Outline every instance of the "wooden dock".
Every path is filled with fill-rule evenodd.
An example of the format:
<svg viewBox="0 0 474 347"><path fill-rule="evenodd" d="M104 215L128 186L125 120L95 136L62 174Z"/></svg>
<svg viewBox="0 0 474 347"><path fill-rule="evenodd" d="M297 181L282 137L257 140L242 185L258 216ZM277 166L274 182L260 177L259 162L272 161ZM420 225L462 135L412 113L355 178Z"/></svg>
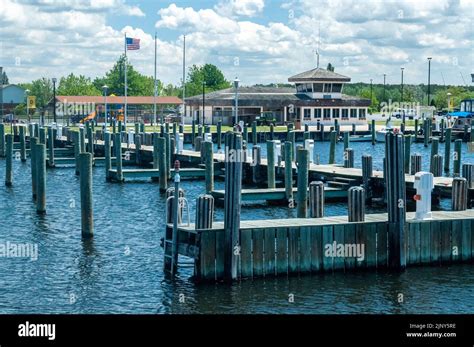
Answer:
<svg viewBox="0 0 474 347"><path fill-rule="evenodd" d="M238 274L239 279L338 271L348 271L372 269L382 269L388 267L388 229L387 214L366 215L365 222L349 223L346 216L317 218L242 221L239 232L239 251ZM459 262L471 262L474 258L474 210L468 210L457 212L433 212L433 220L414 221L414 213L407 213L407 223L405 243L407 266L449 264ZM224 248L225 230L222 222L214 224L212 229L202 230L195 230L194 225L179 228L180 243L179 248L180 254L194 259L197 278L201 280L219 281L224 279ZM337 245L351 245L350 250L359 245L364 247L364 258L353 256L328 255L328 249L333 246L335 241Z"/></svg>
<svg viewBox="0 0 474 347"><path fill-rule="evenodd" d="M286 202L286 197L285 188L266 188L262 189L242 189L241 193L242 201L279 201ZM340 199L347 198L347 191L342 189L335 188L329 187L325 187L325 199ZM225 195L225 190L215 190L210 193L215 199L219 200L223 200ZM293 192L296 193L298 188L293 188Z"/></svg>

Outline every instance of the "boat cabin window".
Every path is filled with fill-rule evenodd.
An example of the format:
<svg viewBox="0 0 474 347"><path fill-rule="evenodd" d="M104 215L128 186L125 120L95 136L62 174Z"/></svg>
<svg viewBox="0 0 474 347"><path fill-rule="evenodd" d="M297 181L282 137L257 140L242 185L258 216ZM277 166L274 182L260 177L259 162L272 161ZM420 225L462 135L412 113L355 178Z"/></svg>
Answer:
<svg viewBox="0 0 474 347"><path fill-rule="evenodd" d="M346 118L350 117L348 115L348 111L350 110L346 109L342 109L342 118Z"/></svg>
<svg viewBox="0 0 474 347"><path fill-rule="evenodd" d="M335 108L334 108L332 112L333 114L333 118L339 118L340 110L341 109Z"/></svg>
<svg viewBox="0 0 474 347"><path fill-rule="evenodd" d="M350 117L353 118L357 118L357 109L351 109L350 112Z"/></svg>

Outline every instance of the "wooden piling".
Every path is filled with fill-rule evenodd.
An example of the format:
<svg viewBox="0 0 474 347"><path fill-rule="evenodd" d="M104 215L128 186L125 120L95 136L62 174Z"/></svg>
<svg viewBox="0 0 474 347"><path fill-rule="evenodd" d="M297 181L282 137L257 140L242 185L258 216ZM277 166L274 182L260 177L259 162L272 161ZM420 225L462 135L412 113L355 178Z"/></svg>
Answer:
<svg viewBox="0 0 474 347"><path fill-rule="evenodd" d="M455 176L459 176L460 175L461 161L461 156L462 140L460 139L456 139L454 142L454 149L453 168L453 173Z"/></svg>
<svg viewBox="0 0 474 347"><path fill-rule="evenodd" d="M123 179L122 158L121 133L118 133L114 134L114 148L116 160L115 159L116 167L116 179L119 183L123 181Z"/></svg>
<svg viewBox="0 0 474 347"><path fill-rule="evenodd" d="M362 176L363 186L365 190L366 194L366 202L370 202L372 195L371 182L373 175L373 162L372 157L373 156L364 154L362 157Z"/></svg>
<svg viewBox="0 0 474 347"><path fill-rule="evenodd" d="M445 142L445 146L444 165L444 170L445 172L449 172L450 171L451 151L451 142L452 128L447 128L445 132L446 139Z"/></svg>
<svg viewBox="0 0 474 347"><path fill-rule="evenodd" d="M88 238L92 237L94 232L93 211L93 204L92 181L92 162L93 154L86 152L79 155L80 165L80 186L81 208L81 229L83 238Z"/></svg>
<svg viewBox="0 0 474 347"><path fill-rule="evenodd" d="M284 147L285 169L284 173L285 177L285 193L287 201L292 202L293 200L293 174L291 156L292 147L292 143L288 141L284 142Z"/></svg>
<svg viewBox="0 0 474 347"><path fill-rule="evenodd" d="M376 143L376 132L375 121L373 118L371 121L371 139L372 145L375 145Z"/></svg>
<svg viewBox="0 0 474 347"><path fill-rule="evenodd" d="M257 123L258 122L254 121L252 123L252 143L254 146L257 145Z"/></svg>
<svg viewBox="0 0 474 347"><path fill-rule="evenodd" d="M42 214L46 213L46 145L41 143L36 145L35 161L36 163L36 194L37 192L36 201L36 209L38 214Z"/></svg>
<svg viewBox="0 0 474 347"><path fill-rule="evenodd" d="M238 264L240 259L241 249L239 242L240 219L241 201L242 177L242 163L240 155L235 155L235 152L240 153L242 149L242 138L241 134L232 132L227 132L225 138L226 155L225 164L225 187L224 216L225 242L224 265L224 272L226 280L234 280L238 278ZM230 150L234 152L234 158L230 157Z"/></svg>
<svg viewBox="0 0 474 347"><path fill-rule="evenodd" d="M86 152L85 132L85 129L82 127L80 127L79 130L79 134L80 138L79 142L80 146L80 153Z"/></svg>
<svg viewBox="0 0 474 347"><path fill-rule="evenodd" d="M452 182L452 211L463 211L467 209L468 195L468 189L467 182L466 178L460 177L455 177Z"/></svg>
<svg viewBox="0 0 474 347"><path fill-rule="evenodd" d="M294 161L295 159L295 145L296 141L295 136L295 132L294 130L289 130L287 134L287 141L290 141L292 144L291 150L292 148L291 155L291 160ZM292 127L290 128L292 129Z"/></svg>
<svg viewBox="0 0 474 347"><path fill-rule="evenodd" d="M324 183L320 181L312 181L309 186L309 213L311 218L324 218L324 206L325 200L324 193Z"/></svg>
<svg viewBox="0 0 474 347"><path fill-rule="evenodd" d="M196 152L200 152L201 151L203 138L201 136L197 136L195 139L194 145L194 149Z"/></svg>
<svg viewBox="0 0 474 347"><path fill-rule="evenodd" d="M344 167L347 168L353 168L354 166L354 150L351 148L347 148L344 152Z"/></svg>
<svg viewBox="0 0 474 347"><path fill-rule="evenodd" d="M336 147L337 135L336 131L331 131L330 136L330 145L329 160L329 164L335 164L335 155Z"/></svg>
<svg viewBox="0 0 474 347"><path fill-rule="evenodd" d="M210 194L214 189L214 172L213 149L213 143L209 141L204 141L203 144L203 148L205 155L204 154L205 160L204 158L205 164L205 179L206 193Z"/></svg>
<svg viewBox="0 0 474 347"><path fill-rule="evenodd" d="M415 118L414 122L415 122L414 128L415 136L415 141L416 143L416 139L418 135L419 129L419 122L418 118Z"/></svg>
<svg viewBox="0 0 474 347"><path fill-rule="evenodd" d="M404 169L404 165L403 136L399 134L388 133L386 136L385 151L387 169L385 173L386 177L386 183L388 218L388 243L389 267L396 269L404 269L406 265L405 239L406 221L406 187Z"/></svg>
<svg viewBox="0 0 474 347"><path fill-rule="evenodd" d="M252 180L254 184L258 184L260 181L260 176L261 156L261 147L258 145L252 147Z"/></svg>
<svg viewBox="0 0 474 347"><path fill-rule="evenodd" d="M36 151L35 150L38 140L36 137L30 137L30 159L32 187L32 196L34 201L36 198L36 182L37 178L36 171L37 165L36 167L35 155Z"/></svg>
<svg viewBox="0 0 474 347"><path fill-rule="evenodd" d="M49 167L53 167L55 166L54 157L54 145L55 141L53 133L53 129L52 127L48 127L48 136L47 140L48 144L48 155L47 166Z"/></svg>
<svg viewBox="0 0 474 347"><path fill-rule="evenodd" d="M168 185L168 174L166 162L168 161L167 156L166 145L166 141L164 137L154 136L154 147L156 154L154 154L157 158L159 173L159 184L160 188L159 188L161 192L166 192Z"/></svg>
<svg viewBox="0 0 474 347"><path fill-rule="evenodd" d="M405 149L404 162L404 172L408 174L410 173L410 166L411 154L411 150L412 136L410 135L405 135L405 144L404 151Z"/></svg>
<svg viewBox="0 0 474 347"><path fill-rule="evenodd" d="M25 131L26 127L24 126L20 126L19 129L20 150L20 158L22 162L26 162L26 140L25 135L26 137Z"/></svg>
<svg viewBox="0 0 474 347"><path fill-rule="evenodd" d="M348 222L361 222L365 221L365 210L366 198L365 189L359 186L355 186L348 189Z"/></svg>
<svg viewBox="0 0 474 347"><path fill-rule="evenodd" d="M104 146L105 166L105 173L106 181L110 181L110 169L112 168L111 151L111 135L108 131L104 133Z"/></svg>
<svg viewBox="0 0 474 347"><path fill-rule="evenodd" d="M272 122L270 125L270 130L269 137L270 135L270 140L274 140L274 125Z"/></svg>
<svg viewBox="0 0 474 347"><path fill-rule="evenodd" d="M467 179L467 187L471 189L474 189L474 164L472 164L466 163L462 165L462 177Z"/></svg>
<svg viewBox="0 0 474 347"><path fill-rule="evenodd" d="M443 158L441 155L437 154L436 154L432 157L431 168L431 173L432 173L434 177L441 177L443 172Z"/></svg>
<svg viewBox="0 0 474 347"><path fill-rule="evenodd" d="M135 162L138 166L139 165L141 164L141 153L142 139L142 135L138 133L137 132L134 136L135 152Z"/></svg>
<svg viewBox="0 0 474 347"><path fill-rule="evenodd" d="M46 128L42 127L40 127L39 130L39 143L44 144L46 144Z"/></svg>
<svg viewBox="0 0 474 347"><path fill-rule="evenodd" d="M415 175L417 172L421 172L422 170L422 157L420 154L416 153L412 155L411 156L411 168L410 173L411 175Z"/></svg>
<svg viewBox="0 0 474 347"><path fill-rule="evenodd" d="M429 123L427 119L425 119L423 123L423 133L424 147L428 147L429 139L430 130L429 127Z"/></svg>
<svg viewBox="0 0 474 347"><path fill-rule="evenodd" d="M431 147L430 166L430 172L434 173L433 172L434 169L433 166L434 165L433 160L434 156L438 154L439 150L439 138L435 137L433 139L432 137Z"/></svg>
<svg viewBox="0 0 474 347"><path fill-rule="evenodd" d="M165 161L166 167L167 177L171 177L172 156L171 142L171 138L169 132L169 128L168 130L164 135L165 143L166 163Z"/></svg>
<svg viewBox="0 0 474 347"><path fill-rule="evenodd" d="M443 117L440 122L440 142L444 142L445 132L445 120Z"/></svg>
<svg viewBox="0 0 474 347"><path fill-rule="evenodd" d="M268 188L274 188L276 187L275 182L275 142L272 140L268 141L267 142L267 184Z"/></svg>
<svg viewBox="0 0 474 347"><path fill-rule="evenodd" d="M345 131L347 132L344 132L344 151L348 148L349 148L350 139L349 134L350 136L349 132Z"/></svg>
<svg viewBox="0 0 474 347"><path fill-rule="evenodd" d="M308 191L308 178L309 150L299 146L296 153L297 171L297 218L307 218Z"/></svg>
<svg viewBox="0 0 474 347"><path fill-rule="evenodd" d="M217 149L220 150L221 150L222 146L222 121L219 120L217 123Z"/></svg>
<svg viewBox="0 0 474 347"><path fill-rule="evenodd" d="M212 229L213 222L214 216L214 199L212 195L202 194L197 197L196 202L195 230L199 230L208 229Z"/></svg>
<svg viewBox="0 0 474 347"><path fill-rule="evenodd" d="M4 123L0 123L0 157L5 157L5 125Z"/></svg>
<svg viewBox="0 0 474 347"><path fill-rule="evenodd" d="M8 134L4 137L6 137L6 154L5 152L6 160L6 166L5 181L5 185L8 187L12 186L13 182L13 151L14 135L12 134Z"/></svg>
<svg viewBox="0 0 474 347"><path fill-rule="evenodd" d="M80 154L82 150L80 133L79 131L73 131L72 134L74 146L75 166L75 174L78 175L80 174L79 167L80 163L79 162L79 154Z"/></svg>

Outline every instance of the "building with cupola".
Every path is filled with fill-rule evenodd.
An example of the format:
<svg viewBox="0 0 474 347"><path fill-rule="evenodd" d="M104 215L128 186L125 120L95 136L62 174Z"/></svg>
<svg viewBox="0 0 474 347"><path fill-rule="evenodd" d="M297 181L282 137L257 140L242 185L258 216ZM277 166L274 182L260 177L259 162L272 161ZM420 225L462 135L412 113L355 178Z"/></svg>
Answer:
<svg viewBox="0 0 474 347"><path fill-rule="evenodd" d="M226 89L186 98L186 108L184 122L188 124L193 120L206 124L216 124L221 121L226 125L234 124L235 117L235 101L236 95L238 102L238 120L250 123L262 114L272 114L277 123L281 124L292 122L302 125L306 124L311 125L323 124L328 125L334 124L336 119L342 124L365 124L371 100L347 95L343 93L345 83L351 82L349 77L321 68L316 68L293 76L287 80L295 86L291 88L265 87L242 87Z"/></svg>

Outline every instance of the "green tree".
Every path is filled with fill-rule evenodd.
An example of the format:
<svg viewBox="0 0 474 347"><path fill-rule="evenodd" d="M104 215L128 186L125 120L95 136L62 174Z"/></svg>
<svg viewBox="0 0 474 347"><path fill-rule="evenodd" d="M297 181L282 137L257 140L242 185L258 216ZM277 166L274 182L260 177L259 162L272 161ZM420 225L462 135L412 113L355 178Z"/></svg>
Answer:
<svg viewBox="0 0 474 347"><path fill-rule="evenodd" d="M57 92L58 95L63 95L67 96L74 95L87 95L94 96L101 95L101 91L92 83L91 79L86 77L82 75L76 76L72 73L66 77L62 77L60 80Z"/></svg>
<svg viewBox="0 0 474 347"><path fill-rule="evenodd" d="M22 88L30 90L29 95L36 96L36 105L37 109L43 108L52 100L53 96L53 85L51 80L44 77L39 79L35 80L30 83L26 83L20 84Z"/></svg>
<svg viewBox="0 0 474 347"><path fill-rule="evenodd" d="M7 75L5 71L3 71L0 77L0 78L2 82L1 84L6 85L10 84L9 83L9 80Z"/></svg>
<svg viewBox="0 0 474 347"><path fill-rule="evenodd" d="M371 113L377 110L378 110L379 104L379 102L373 89L372 94L372 100L371 97L370 88L371 87L361 90L361 91L359 96L370 100L371 98L371 106L369 108L369 112Z"/></svg>
<svg viewBox="0 0 474 347"><path fill-rule="evenodd" d="M167 96L173 96L182 97L182 88L180 87L178 87L172 84L167 84L165 87L164 85L160 92L160 95Z"/></svg>
<svg viewBox="0 0 474 347"><path fill-rule="evenodd" d="M99 90L102 90L103 85L108 85L108 94L113 94L119 96L124 96L125 76L125 55L122 55L110 71L106 73L105 77L101 78L96 78L92 84ZM136 71L129 61L127 64L127 76L128 96L154 96L154 77L143 75ZM157 85L158 91L162 89L162 85L161 81L157 80Z"/></svg>
<svg viewBox="0 0 474 347"><path fill-rule="evenodd" d="M189 68L188 77L186 85L186 96L192 96L202 94L203 86L203 82L205 82L205 92L214 91L229 88L231 87L231 83L226 80L221 70L220 70L214 65L210 64L206 64L202 66L193 65L193 66Z"/></svg>

